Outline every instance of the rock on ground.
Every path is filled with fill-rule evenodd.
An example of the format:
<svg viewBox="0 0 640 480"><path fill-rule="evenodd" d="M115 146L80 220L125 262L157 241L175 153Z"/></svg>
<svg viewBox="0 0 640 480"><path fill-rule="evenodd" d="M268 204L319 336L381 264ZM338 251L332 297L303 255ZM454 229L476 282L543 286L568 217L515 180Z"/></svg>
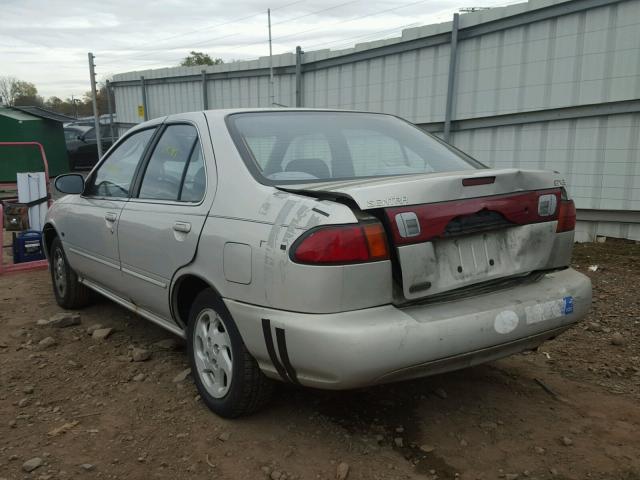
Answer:
<svg viewBox="0 0 640 480"><path fill-rule="evenodd" d="M437 396L443 399L447 399L448 397L448 396L445 390L441 388L439 388L434 391L434 392Z"/></svg>
<svg viewBox="0 0 640 480"><path fill-rule="evenodd" d="M181 345L177 339L169 338L153 343L153 347L154 347L160 350L164 350L169 351L176 350L180 349Z"/></svg>
<svg viewBox="0 0 640 480"><path fill-rule="evenodd" d="M94 331L104 328L102 324L93 324L88 327L87 330L86 329L88 335L92 335Z"/></svg>
<svg viewBox="0 0 640 480"><path fill-rule="evenodd" d="M132 360L135 362L141 362L149 360L151 357L151 351L141 348L134 348L131 353Z"/></svg>
<svg viewBox="0 0 640 480"><path fill-rule="evenodd" d="M28 460L23 463L22 468L25 472L31 472L36 469L43 465L44 461L39 457L35 457Z"/></svg>
<svg viewBox="0 0 640 480"><path fill-rule="evenodd" d="M614 345L618 346L622 346L625 344L625 340L624 336L620 333L616 332L612 334L611 339L611 343Z"/></svg>
<svg viewBox="0 0 640 480"><path fill-rule="evenodd" d="M337 466L336 475L336 479L340 480L344 480L348 477L350 468L349 464L345 463L346 462L342 462Z"/></svg>
<svg viewBox="0 0 640 480"><path fill-rule="evenodd" d="M563 436L561 440L562 444L565 446L571 446L573 445L573 441L570 437L564 436Z"/></svg>
<svg viewBox="0 0 640 480"><path fill-rule="evenodd" d="M179 383L185 381L187 377L191 374L191 370L192 369L188 368L178 374L173 378L173 382L175 383Z"/></svg>
<svg viewBox="0 0 640 480"><path fill-rule="evenodd" d="M46 322L46 326L52 326L58 328L64 328L81 324L81 318L79 314L70 312L61 312L49 318Z"/></svg>
<svg viewBox="0 0 640 480"><path fill-rule="evenodd" d="M102 341L106 340L108 336L112 333L113 328L101 328L93 331L92 336L94 340Z"/></svg>
<svg viewBox="0 0 640 480"><path fill-rule="evenodd" d="M38 347L41 351L42 350L49 348L57 344L57 341L52 337L47 337L43 339L38 343Z"/></svg>

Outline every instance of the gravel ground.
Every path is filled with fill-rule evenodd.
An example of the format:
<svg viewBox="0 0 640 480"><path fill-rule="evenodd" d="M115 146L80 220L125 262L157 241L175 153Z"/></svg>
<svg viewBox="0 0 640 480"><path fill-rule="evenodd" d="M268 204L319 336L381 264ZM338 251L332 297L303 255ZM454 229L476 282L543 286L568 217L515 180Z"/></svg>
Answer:
<svg viewBox="0 0 640 480"><path fill-rule="evenodd" d="M74 316L57 318L65 327L36 324L62 312L54 302L47 271L16 274L0 278L0 479L59 479L82 478L125 479L437 479L587 479L640 480L640 296L640 244L610 240L604 244L576 245L573 265L593 278L594 309L586 320L536 351L474 368L435 377L350 392L327 392L281 387L269 407L254 416L234 421L219 419L203 406L189 377L182 379L187 364L183 344L171 340L164 331L103 299ZM98 326L112 329L102 341L86 333Z"/></svg>

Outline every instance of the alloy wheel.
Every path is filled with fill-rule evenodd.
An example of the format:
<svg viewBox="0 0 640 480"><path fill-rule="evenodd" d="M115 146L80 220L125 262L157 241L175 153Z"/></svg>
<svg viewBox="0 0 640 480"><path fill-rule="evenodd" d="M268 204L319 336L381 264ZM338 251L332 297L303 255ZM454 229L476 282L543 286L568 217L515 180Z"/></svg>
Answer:
<svg viewBox="0 0 640 480"><path fill-rule="evenodd" d="M208 393L215 398L221 398L226 395L231 385L233 372L233 358L231 348L231 341L227 330L221 317L212 309L207 308L201 311L196 319L193 341L193 349L197 373Z"/></svg>

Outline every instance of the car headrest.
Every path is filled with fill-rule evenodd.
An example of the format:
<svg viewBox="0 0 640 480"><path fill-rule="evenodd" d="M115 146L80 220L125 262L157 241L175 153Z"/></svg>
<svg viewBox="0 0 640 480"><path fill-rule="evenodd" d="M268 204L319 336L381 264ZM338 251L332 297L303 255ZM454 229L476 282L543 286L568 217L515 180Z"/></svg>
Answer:
<svg viewBox="0 0 640 480"><path fill-rule="evenodd" d="M316 158L307 158L303 159L296 159L289 162L284 171L291 172L303 172L314 176L319 179L324 179L331 178L329 168L323 160Z"/></svg>

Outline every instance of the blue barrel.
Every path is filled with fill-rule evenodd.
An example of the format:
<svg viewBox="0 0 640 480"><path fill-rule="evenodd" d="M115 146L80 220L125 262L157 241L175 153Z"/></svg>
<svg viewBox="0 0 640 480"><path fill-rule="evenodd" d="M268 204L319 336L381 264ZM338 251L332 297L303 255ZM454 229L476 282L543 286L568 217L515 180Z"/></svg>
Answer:
<svg viewBox="0 0 640 480"><path fill-rule="evenodd" d="M13 244L13 260L15 264L45 259L43 244L42 233L38 231L28 230L18 234L14 239Z"/></svg>

